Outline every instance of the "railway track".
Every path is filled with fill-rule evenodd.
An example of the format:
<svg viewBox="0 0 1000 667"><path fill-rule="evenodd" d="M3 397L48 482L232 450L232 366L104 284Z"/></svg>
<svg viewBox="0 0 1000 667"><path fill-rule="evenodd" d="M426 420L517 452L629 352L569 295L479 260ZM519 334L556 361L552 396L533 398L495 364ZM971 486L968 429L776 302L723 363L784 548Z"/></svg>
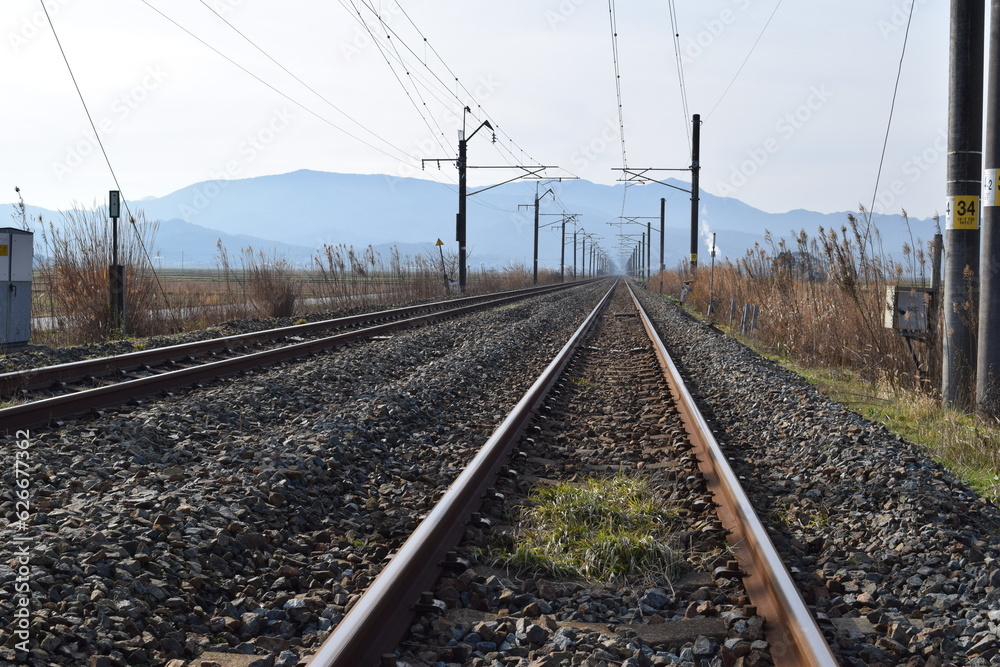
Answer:
<svg viewBox="0 0 1000 667"><path fill-rule="evenodd" d="M494 664L492 660L548 665L599 654L629 665L651 664L650 660L721 658L727 664L836 665L834 657L786 571L636 298L621 286L612 288L360 598L310 661L311 667L392 665L399 654L407 663L432 664L439 661L476 665ZM481 554L498 549L511 553L519 507L533 504L524 498L533 488L615 474L646 479L670 507L676 562L657 571L621 577L614 591L551 574L522 575L484 565Z"/></svg>
<svg viewBox="0 0 1000 667"><path fill-rule="evenodd" d="M439 321L484 309L497 307L528 297L567 289L570 285L547 286L394 309L284 327L46 367L26 369L0 374L0 401L7 401L0 410L0 433L12 433L19 429L32 428L181 388L218 379L256 368L277 364L357 341Z"/></svg>

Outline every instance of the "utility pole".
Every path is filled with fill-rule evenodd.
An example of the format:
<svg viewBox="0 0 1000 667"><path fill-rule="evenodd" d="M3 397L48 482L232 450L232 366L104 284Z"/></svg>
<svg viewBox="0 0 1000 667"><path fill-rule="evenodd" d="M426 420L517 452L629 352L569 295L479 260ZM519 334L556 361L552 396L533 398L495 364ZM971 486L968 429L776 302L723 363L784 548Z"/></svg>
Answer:
<svg viewBox="0 0 1000 667"><path fill-rule="evenodd" d="M537 285L538 281L538 263L539 241L539 205L541 198L543 198L548 194L552 194L555 198L555 194L550 188L539 196L538 191L538 185L536 182L536 195L534 199L533 205L518 204L518 208L533 206L534 213L533 270L533 285Z"/></svg>
<svg viewBox="0 0 1000 667"><path fill-rule="evenodd" d="M577 277L577 236L578 230L574 229L573 236L573 242L574 246L573 251L573 280L576 281Z"/></svg>
<svg viewBox="0 0 1000 667"><path fill-rule="evenodd" d="M459 153L457 159L447 158L424 158L420 160L423 168L428 162L437 163L455 161L459 172L459 197L458 212L456 216L456 237L459 247L458 257L459 269L459 291L465 294L467 285L467 268L466 264L467 252L466 234L467 224L466 202L467 196L477 194L524 177L532 177L551 167L545 166L506 165L501 167L474 167L478 168L512 168L524 170L524 174L498 184L485 187L471 193L467 193L467 169L471 168L467 163L467 145L476 133L484 127L492 131L494 129L488 120L483 121L471 134L465 136L465 114L471 111L467 105L463 111L463 128L459 132Z"/></svg>
<svg viewBox="0 0 1000 667"><path fill-rule="evenodd" d="M660 198L660 234L659 257L659 272L665 272L664 253L665 223L665 198Z"/></svg>
<svg viewBox="0 0 1000 667"><path fill-rule="evenodd" d="M698 263L698 233L699 199L700 148L700 114L694 114L692 121L693 126L692 135L692 157L691 172L692 178L691 201L690 265L692 269L696 268Z"/></svg>
<svg viewBox="0 0 1000 667"><path fill-rule="evenodd" d="M1000 417L1000 316L1000 212L997 208L997 176L1000 165L1000 102L1000 0L991 0L987 92L987 115L981 209L982 218L981 291L979 310L976 404L977 413L982 419L992 421Z"/></svg>
<svg viewBox="0 0 1000 667"><path fill-rule="evenodd" d="M652 274L651 269L651 249L652 245L651 240L651 223L647 221L647 230L646 234L647 242L647 254L646 259L647 277L647 281L651 278Z"/></svg>
<svg viewBox="0 0 1000 667"><path fill-rule="evenodd" d="M942 400L945 407L968 409L973 405L973 374L977 357L971 324L977 313L979 270L979 209L982 179L982 107L984 0L951 0L950 49L949 132L948 140L945 279L943 307L944 315L942 369Z"/></svg>
<svg viewBox="0 0 1000 667"><path fill-rule="evenodd" d="M565 259L566 231L565 233L567 219L564 216L561 226L561 236L562 240L561 247L560 272L560 282L565 283Z"/></svg>

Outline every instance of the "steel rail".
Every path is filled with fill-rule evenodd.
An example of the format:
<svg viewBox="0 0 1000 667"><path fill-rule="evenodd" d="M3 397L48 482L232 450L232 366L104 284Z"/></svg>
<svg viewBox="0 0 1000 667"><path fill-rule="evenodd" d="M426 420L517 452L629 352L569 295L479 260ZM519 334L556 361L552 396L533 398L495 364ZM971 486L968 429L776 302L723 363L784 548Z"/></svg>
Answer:
<svg viewBox="0 0 1000 667"><path fill-rule="evenodd" d="M522 290L502 297L423 314L418 316L262 351L145 377L15 405L0 409L0 434L49 424L56 420L84 414L91 411L118 406L140 398L237 374L241 372L285 362L376 335L432 323L519 300L538 293L526 294Z"/></svg>
<svg viewBox="0 0 1000 667"><path fill-rule="evenodd" d="M393 652L409 627L414 613L413 608L422 591L428 590L443 571L445 554L459 543L471 514L481 506L483 494L494 484L498 472L541 403L614 291L613 285L511 412L494 432L468 466L449 488L431 512L420 524L308 663L309 667L365 667L379 664L382 655Z"/></svg>
<svg viewBox="0 0 1000 667"><path fill-rule="evenodd" d="M190 359L194 357L227 352L252 345L284 338L410 317L424 312L436 312L457 306L482 302L508 296L542 294L583 284L582 282L552 285L429 303L361 314L192 342L117 355L43 367L0 373L0 398L8 397L20 391L32 391L44 389L58 384L108 376L120 371L131 371Z"/></svg>
<svg viewBox="0 0 1000 667"><path fill-rule="evenodd" d="M721 522L730 533L729 542L745 574L743 583L752 602L767 620L765 631L775 667L836 667L838 663L811 613L808 609L742 487L678 371L663 342L630 284L629 290L645 329L652 340L672 394L697 455L699 467L708 481L708 487L720 505L717 510Z"/></svg>

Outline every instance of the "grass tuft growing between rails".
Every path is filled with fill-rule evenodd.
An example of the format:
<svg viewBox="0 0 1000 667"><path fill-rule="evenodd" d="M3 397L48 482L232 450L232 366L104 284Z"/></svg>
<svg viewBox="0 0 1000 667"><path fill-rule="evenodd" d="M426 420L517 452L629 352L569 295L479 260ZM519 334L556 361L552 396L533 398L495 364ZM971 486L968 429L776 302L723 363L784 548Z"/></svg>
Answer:
<svg viewBox="0 0 1000 667"><path fill-rule="evenodd" d="M540 571L559 576L605 581L634 576L670 579L679 569L680 557L669 547L674 510L660 499L647 479L619 476L608 479L591 478L578 483L564 483L538 490L529 498L530 506L523 511L512 563L529 571Z"/></svg>

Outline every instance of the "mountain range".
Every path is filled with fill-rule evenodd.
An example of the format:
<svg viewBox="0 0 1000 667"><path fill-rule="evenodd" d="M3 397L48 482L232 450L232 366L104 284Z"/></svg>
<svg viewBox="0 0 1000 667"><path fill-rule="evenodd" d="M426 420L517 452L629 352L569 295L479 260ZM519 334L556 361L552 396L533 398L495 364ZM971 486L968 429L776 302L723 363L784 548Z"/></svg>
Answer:
<svg viewBox="0 0 1000 667"><path fill-rule="evenodd" d="M454 248L457 186L422 179L299 170L291 173L236 180L199 182L161 197L149 197L130 204L161 224L152 253L163 266L215 266L218 240L234 255L245 246L284 256L297 263L308 263L323 243L373 247L383 252L395 244L403 255L436 254L434 243L441 238L446 250ZM589 235L618 262L619 230L630 235L626 256L650 222L653 230L653 264L658 258L660 197L666 199L665 265L672 267L689 256L690 202L688 182L668 179L669 188L655 183L644 185L602 185L583 180L552 182L514 182L468 197L468 259L470 266L503 266L513 262L531 266L532 252L533 203L536 192L545 193L540 202L539 266L558 269L562 212L576 213L576 224L567 224L566 264L572 266L572 234ZM803 230L813 237L819 227L838 229L847 222L847 212L825 213L802 210L769 214L733 198L715 196L702 189L700 203L700 259L707 260L711 233L716 233L719 258L739 259L756 243L765 244L765 234L787 238ZM899 215L876 215L872 218L882 237L886 251L896 254L912 238L931 239L936 227L931 219L909 219L910 230ZM60 224L60 213L28 205L27 215ZM623 212L631 221L619 226ZM470 194L482 188L469 187Z"/></svg>

